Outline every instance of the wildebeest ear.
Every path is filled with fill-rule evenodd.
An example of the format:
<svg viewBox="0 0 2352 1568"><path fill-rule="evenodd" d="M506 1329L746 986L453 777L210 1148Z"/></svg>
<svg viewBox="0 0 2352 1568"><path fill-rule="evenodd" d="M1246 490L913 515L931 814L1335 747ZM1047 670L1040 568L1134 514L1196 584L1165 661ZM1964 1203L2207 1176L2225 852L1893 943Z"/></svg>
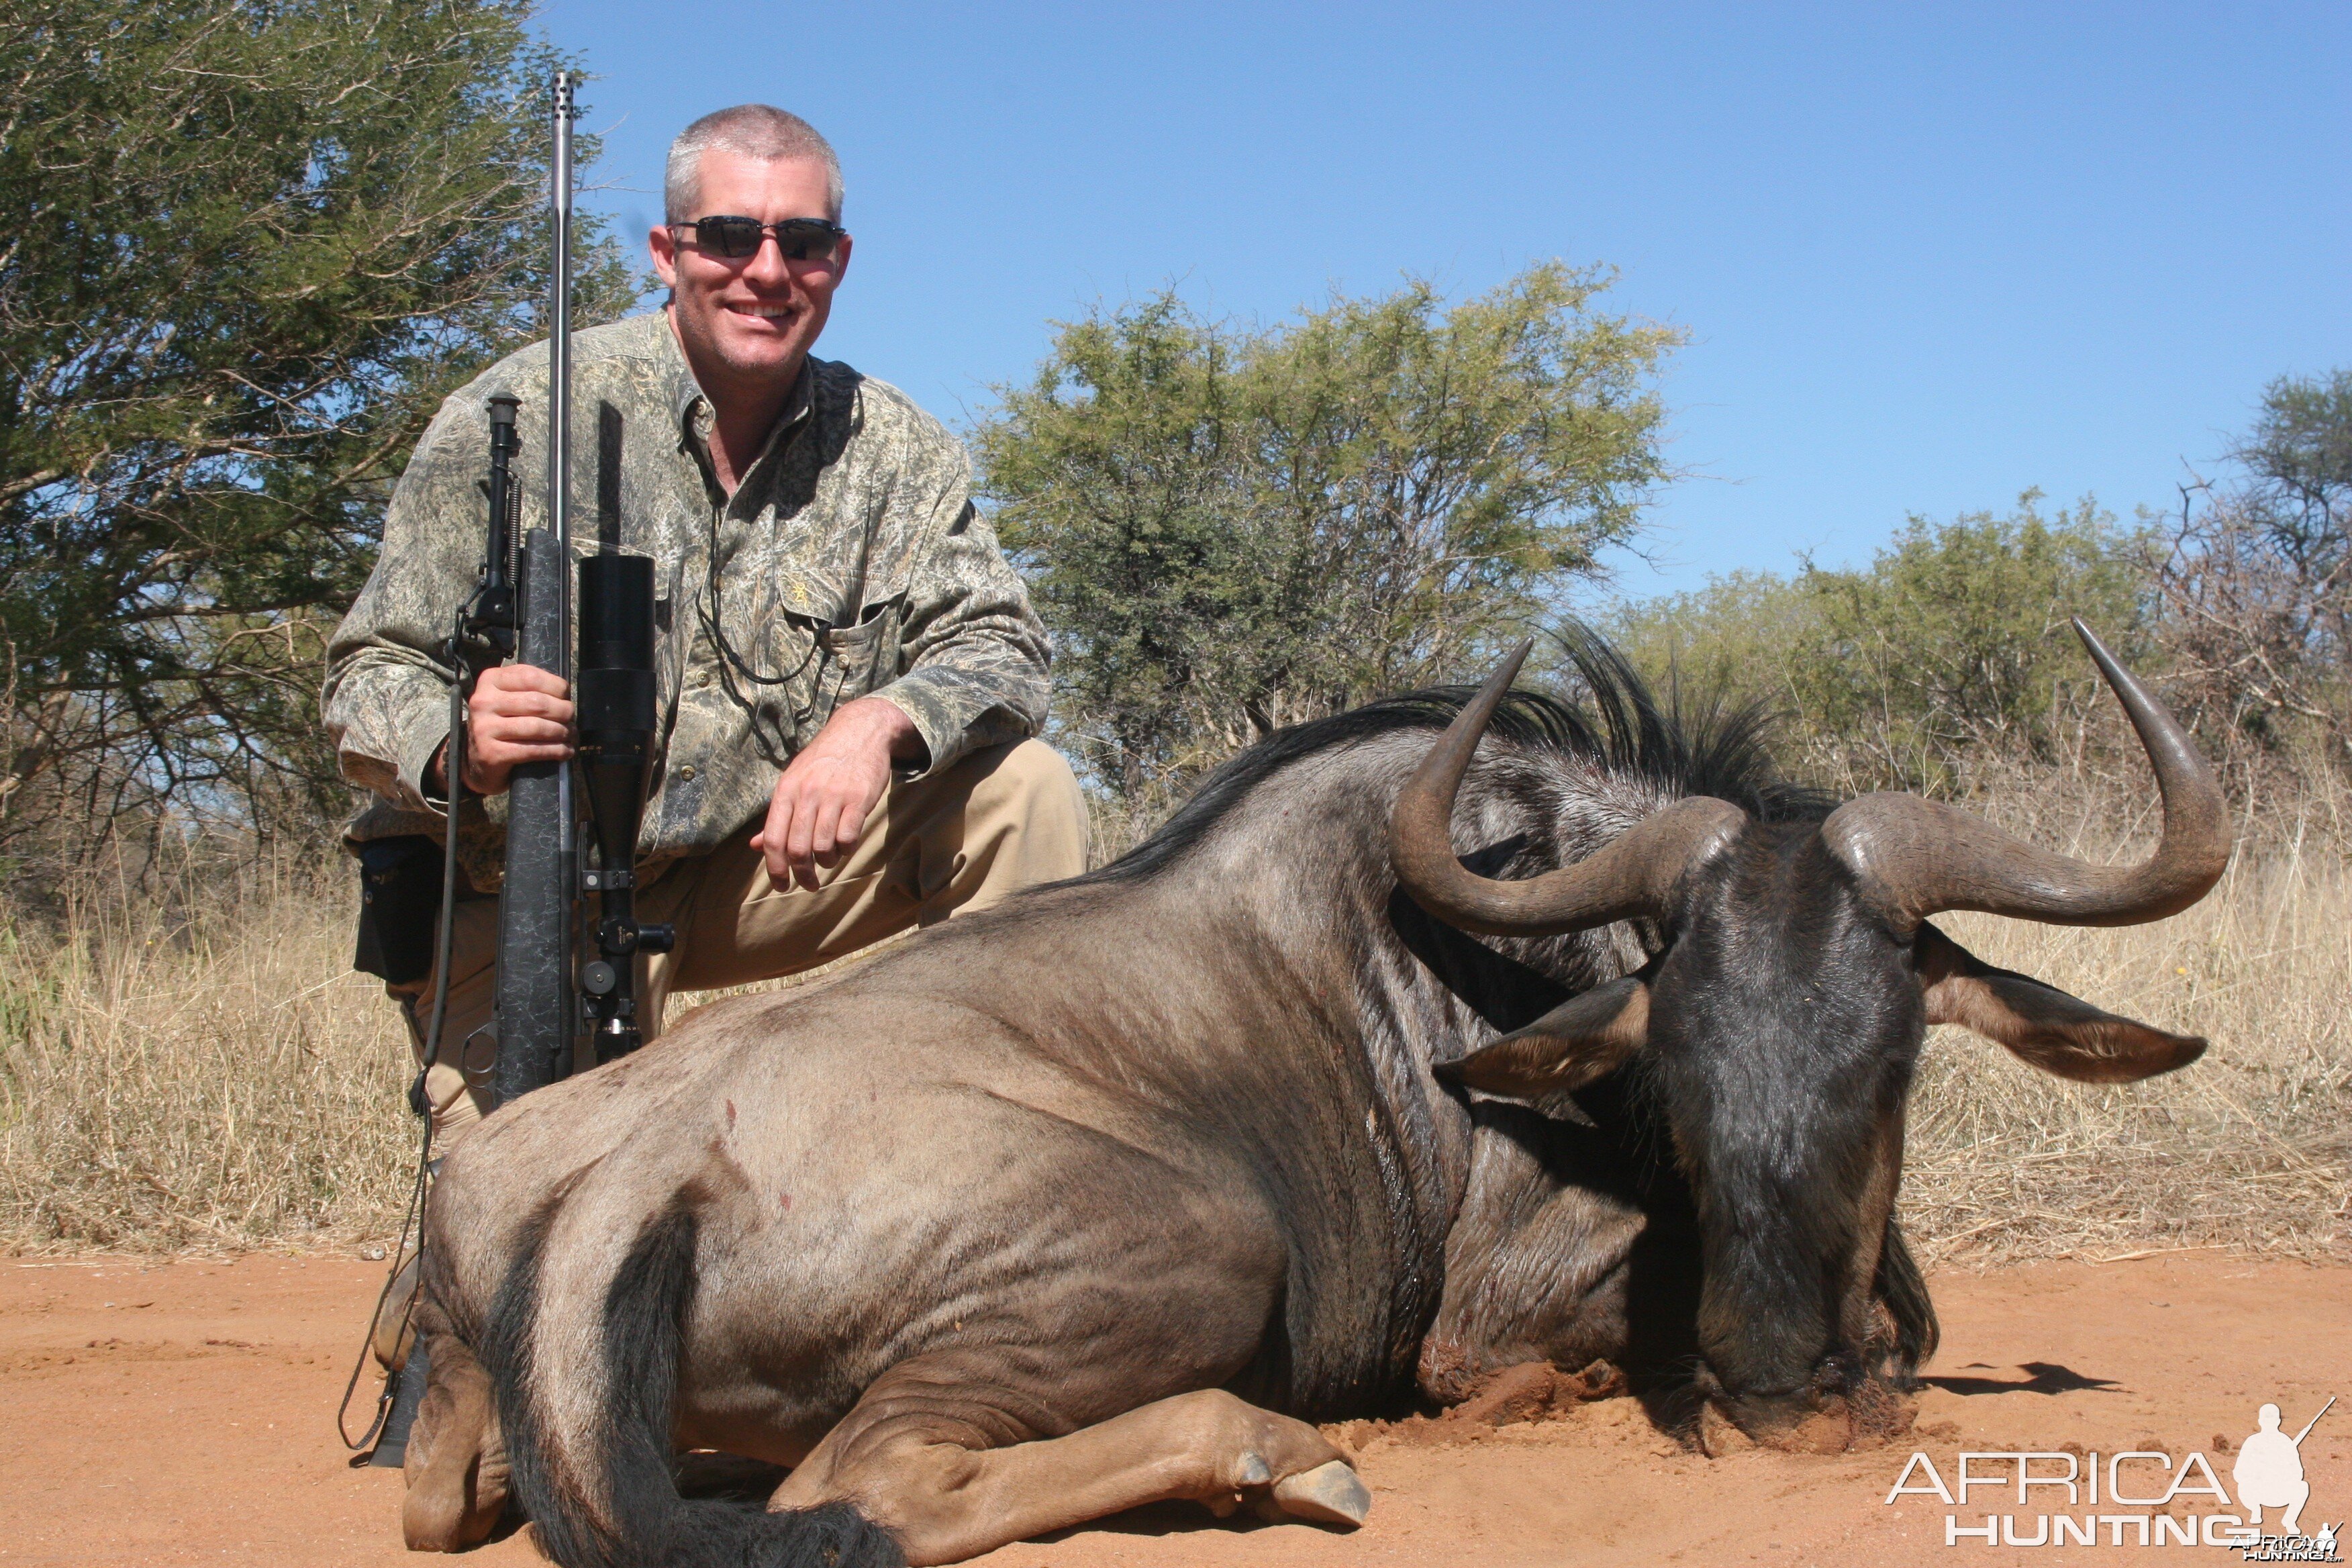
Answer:
<svg viewBox="0 0 2352 1568"><path fill-rule="evenodd" d="M1645 1043L1649 1011L1649 988L1640 977L1628 977L1583 992L1535 1021L1457 1060L1435 1065L1439 1076L1494 1095L1531 1101L1580 1088L1606 1076Z"/></svg>
<svg viewBox="0 0 2352 1568"><path fill-rule="evenodd" d="M2004 1046L2028 1063L2064 1079L2095 1083L2131 1082L2183 1067L2201 1057L2208 1045L2202 1037L2174 1035L2106 1012L2032 977L1987 965L1928 923L1920 924L1913 954L1931 1023L1958 1025Z"/></svg>

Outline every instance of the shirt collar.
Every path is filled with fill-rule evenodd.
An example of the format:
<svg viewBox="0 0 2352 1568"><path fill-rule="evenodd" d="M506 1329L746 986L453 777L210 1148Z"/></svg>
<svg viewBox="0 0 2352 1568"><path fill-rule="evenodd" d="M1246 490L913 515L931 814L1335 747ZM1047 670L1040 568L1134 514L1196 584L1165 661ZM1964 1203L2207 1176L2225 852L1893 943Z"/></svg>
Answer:
<svg viewBox="0 0 2352 1568"><path fill-rule="evenodd" d="M670 344L672 369L671 400L682 450L692 450L696 445L707 445L710 413L709 401L698 384L667 319L664 335ZM807 418L814 405L814 357L806 355L787 400L761 450L773 446L782 432L790 430Z"/></svg>

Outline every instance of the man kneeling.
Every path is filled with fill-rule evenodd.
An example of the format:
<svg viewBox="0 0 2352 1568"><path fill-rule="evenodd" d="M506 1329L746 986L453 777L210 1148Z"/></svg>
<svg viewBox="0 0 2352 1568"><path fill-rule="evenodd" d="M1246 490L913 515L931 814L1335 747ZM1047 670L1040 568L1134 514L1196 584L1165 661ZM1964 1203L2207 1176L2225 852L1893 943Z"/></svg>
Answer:
<svg viewBox="0 0 2352 1568"><path fill-rule="evenodd" d="M665 224L649 234L652 262L670 295L663 310L575 334L574 408L618 411L621 547L656 562L660 759L639 844L639 917L677 926L674 953L640 956L643 1033L656 1037L669 992L730 985L807 970L898 931L991 904L1015 889L1084 870L1086 807L1068 766L1034 736L1046 709L1046 638L1024 589L968 498L969 462L958 440L895 388L811 354L850 258L838 162L826 141L796 116L756 104L719 111L688 126L668 154ZM455 611L472 593L485 533L480 491L491 396L519 397L525 466L545 453L550 358L544 342L509 357L446 401L393 496L378 566L331 645L323 710L346 776L379 797L349 831L376 891L361 949L404 1011L420 1054L434 986L432 930L447 805L449 670L439 651ZM573 708L563 682L542 669L510 665L483 673L470 700L447 1023L424 1089L444 1149L491 1108L488 1047L503 793L516 765L570 757ZM598 420L578 419L577 483L596 483ZM526 486L521 527L536 526L544 496Z"/></svg>

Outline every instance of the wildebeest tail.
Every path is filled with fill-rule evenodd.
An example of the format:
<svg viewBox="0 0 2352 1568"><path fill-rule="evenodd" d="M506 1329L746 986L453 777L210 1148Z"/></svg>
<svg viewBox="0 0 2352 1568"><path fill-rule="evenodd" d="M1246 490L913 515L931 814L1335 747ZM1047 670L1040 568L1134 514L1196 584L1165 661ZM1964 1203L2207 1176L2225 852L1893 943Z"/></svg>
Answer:
<svg viewBox="0 0 2352 1568"><path fill-rule="evenodd" d="M563 1568L905 1568L897 1542L846 1503L775 1514L747 1503L681 1498L672 1470L671 1420L684 1320L694 1289L695 1219L682 1205L662 1210L645 1226L604 1292L600 1321L572 1324L543 1289L550 1231L561 1197L530 1225L483 1329L480 1358L494 1384L516 1494L534 1525L541 1551ZM605 1394L600 1399L567 1399L542 1384L541 1345L585 1331L600 1342Z"/></svg>

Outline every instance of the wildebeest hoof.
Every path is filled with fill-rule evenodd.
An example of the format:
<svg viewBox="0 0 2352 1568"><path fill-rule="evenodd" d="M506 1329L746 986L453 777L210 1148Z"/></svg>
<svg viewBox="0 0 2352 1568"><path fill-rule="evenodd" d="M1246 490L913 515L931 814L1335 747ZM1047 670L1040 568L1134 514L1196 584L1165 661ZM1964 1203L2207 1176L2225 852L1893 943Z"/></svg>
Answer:
<svg viewBox="0 0 2352 1568"><path fill-rule="evenodd" d="M1255 1452L1243 1454L1236 1472L1239 1484L1244 1486L1263 1485L1272 1479L1272 1473L1264 1458Z"/></svg>
<svg viewBox="0 0 2352 1568"><path fill-rule="evenodd" d="M1355 1527L1363 1523L1371 1507L1370 1494L1355 1472L1345 1461L1334 1460L1275 1483L1272 1498L1288 1516L1320 1523Z"/></svg>

